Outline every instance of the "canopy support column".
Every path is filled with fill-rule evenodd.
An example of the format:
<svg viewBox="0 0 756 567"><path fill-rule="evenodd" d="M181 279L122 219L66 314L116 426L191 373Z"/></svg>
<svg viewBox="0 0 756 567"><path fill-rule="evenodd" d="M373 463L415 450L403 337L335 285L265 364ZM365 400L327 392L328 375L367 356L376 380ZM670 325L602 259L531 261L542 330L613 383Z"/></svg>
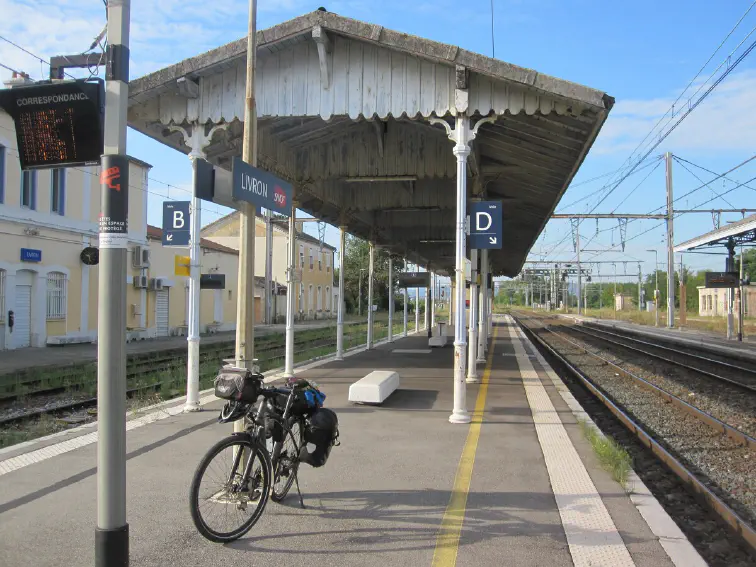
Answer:
<svg viewBox="0 0 756 567"><path fill-rule="evenodd" d="M368 313L367 326L367 343L366 348L369 350L373 348L373 323L374 319L373 312L373 292L374 270L374 245L371 241L369 244L369 264L368 287L368 304L367 309Z"/></svg>
<svg viewBox="0 0 756 567"><path fill-rule="evenodd" d="M467 159L471 151L470 144L474 139L479 128L484 124L496 120L496 115L480 119L472 129L469 119L464 112L459 112L456 117L454 130L445 120L430 118L431 124L441 124L445 129L448 136L455 144L453 152L457 160L456 225L456 287L454 324L455 330L454 353L454 406L449 421L453 423L469 423L471 418L466 406L465 359L465 348L466 344L465 329L465 267L466 235L465 231L467 188Z"/></svg>
<svg viewBox="0 0 756 567"><path fill-rule="evenodd" d="M479 295L479 305L478 338L477 363L486 363L485 354L487 345L488 317L488 295L487 290L488 268L488 249L484 249L480 252L481 256L481 283Z"/></svg>
<svg viewBox="0 0 756 567"><path fill-rule="evenodd" d="M477 311L477 285L478 263L478 249L471 249L471 272L470 295L469 320L469 331L468 356L467 383L475 383L479 382L477 371L478 330L477 325L478 314Z"/></svg>
<svg viewBox="0 0 756 567"><path fill-rule="evenodd" d="M346 227L340 226L340 255L339 278L339 292L338 297L339 301L337 309L337 349L336 360L343 360L344 348L344 322L345 294L344 281L345 261Z"/></svg>
<svg viewBox="0 0 756 567"><path fill-rule="evenodd" d="M388 341L389 343L393 342L393 324L394 302L393 273L393 257L389 254L388 273L388 294L389 298L388 315Z"/></svg>
<svg viewBox="0 0 756 567"><path fill-rule="evenodd" d="M296 269L296 207L297 203L293 200L291 215L289 219L288 250L287 293L285 362L284 378L290 378L294 376L294 333L295 299L295 289L296 283L295 279Z"/></svg>

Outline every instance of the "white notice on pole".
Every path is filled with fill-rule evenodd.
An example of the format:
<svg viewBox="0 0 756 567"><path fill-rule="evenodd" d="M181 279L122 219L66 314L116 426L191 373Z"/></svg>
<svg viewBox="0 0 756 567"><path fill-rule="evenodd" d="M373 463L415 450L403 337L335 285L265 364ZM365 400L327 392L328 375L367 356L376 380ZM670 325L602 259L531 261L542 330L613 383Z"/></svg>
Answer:
<svg viewBox="0 0 756 567"><path fill-rule="evenodd" d="M99 233L99 249L128 249L128 234L118 233Z"/></svg>

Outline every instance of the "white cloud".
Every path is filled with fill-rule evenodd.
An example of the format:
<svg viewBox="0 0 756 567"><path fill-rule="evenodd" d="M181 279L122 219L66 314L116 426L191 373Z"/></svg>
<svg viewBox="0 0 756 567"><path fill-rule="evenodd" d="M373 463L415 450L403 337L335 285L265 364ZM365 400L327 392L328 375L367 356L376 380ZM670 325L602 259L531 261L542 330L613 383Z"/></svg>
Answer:
<svg viewBox="0 0 756 567"><path fill-rule="evenodd" d="M664 151L704 150L723 153L735 150L750 150L756 147L756 93L756 71L746 70L731 74L664 140L657 153ZM634 150L669 108L677 97L677 93L671 97L642 100L618 100L600 134L592 154L627 153ZM672 121L668 114L660 124L671 126L680 118L687 107L677 107ZM683 102L695 91L690 89L683 98ZM654 134L667 130L657 128ZM695 98L706 91L707 85Z"/></svg>

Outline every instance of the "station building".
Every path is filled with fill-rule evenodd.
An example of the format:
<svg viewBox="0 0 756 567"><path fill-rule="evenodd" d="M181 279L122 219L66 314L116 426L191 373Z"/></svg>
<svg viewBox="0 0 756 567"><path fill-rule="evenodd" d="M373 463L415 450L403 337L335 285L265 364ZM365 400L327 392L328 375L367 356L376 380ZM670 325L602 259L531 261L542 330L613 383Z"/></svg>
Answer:
<svg viewBox="0 0 756 567"><path fill-rule="evenodd" d="M0 350L93 342L97 338L99 253L98 248L98 217L100 209L99 167L77 167L21 172L13 120L0 110L0 278ZM129 341L187 334L188 277L174 276L175 256L188 255L188 248L162 247L162 229L147 225L150 164L130 156L129 177L129 238L127 284L127 337ZM235 330L238 278L238 250L204 238L201 243L202 273L225 273L225 290L201 290L200 333ZM323 255L322 275L316 264L307 285L326 287L325 281L332 282L333 248L328 246L328 254ZM280 275L273 291L274 312L281 321L286 316L285 275ZM256 322L263 322L264 267L256 269L255 288ZM276 250L274 269L285 270L285 255ZM261 247L258 261L264 261L264 230Z"/></svg>
<svg viewBox="0 0 756 567"><path fill-rule="evenodd" d="M304 232L301 221L296 227L296 248L297 252L296 267L296 320L306 320L336 318L337 299L334 290L338 285L334 275L334 247ZM232 249L239 250L240 216L238 212L234 212L204 227L201 232L203 239ZM272 248L273 252L272 277L275 283L285 285L287 278L289 232L287 223L274 223ZM265 234L265 220L259 216L256 221L255 274L264 274L266 245ZM286 314L285 297L277 302L275 295L272 302L280 304L277 311L282 317ZM256 314L260 308L256 299Z"/></svg>

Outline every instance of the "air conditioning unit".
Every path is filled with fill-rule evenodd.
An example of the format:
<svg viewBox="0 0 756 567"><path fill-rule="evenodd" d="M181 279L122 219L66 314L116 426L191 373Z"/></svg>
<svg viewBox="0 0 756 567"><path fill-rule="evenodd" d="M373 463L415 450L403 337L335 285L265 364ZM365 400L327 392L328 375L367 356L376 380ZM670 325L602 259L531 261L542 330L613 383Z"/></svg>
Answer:
<svg viewBox="0 0 756 567"><path fill-rule="evenodd" d="M131 308L132 316L136 317L142 315L141 306L140 304L131 304Z"/></svg>
<svg viewBox="0 0 756 567"><path fill-rule="evenodd" d="M151 278L149 284L149 289L156 291L159 291L164 289L163 280L160 278Z"/></svg>
<svg viewBox="0 0 756 567"><path fill-rule="evenodd" d="M148 286L148 278L145 276L134 276L133 279L133 284L135 288L141 289L145 288L145 290Z"/></svg>
<svg viewBox="0 0 756 567"><path fill-rule="evenodd" d="M150 250L141 246L135 246L133 250L132 262L133 268L146 268L150 266Z"/></svg>

